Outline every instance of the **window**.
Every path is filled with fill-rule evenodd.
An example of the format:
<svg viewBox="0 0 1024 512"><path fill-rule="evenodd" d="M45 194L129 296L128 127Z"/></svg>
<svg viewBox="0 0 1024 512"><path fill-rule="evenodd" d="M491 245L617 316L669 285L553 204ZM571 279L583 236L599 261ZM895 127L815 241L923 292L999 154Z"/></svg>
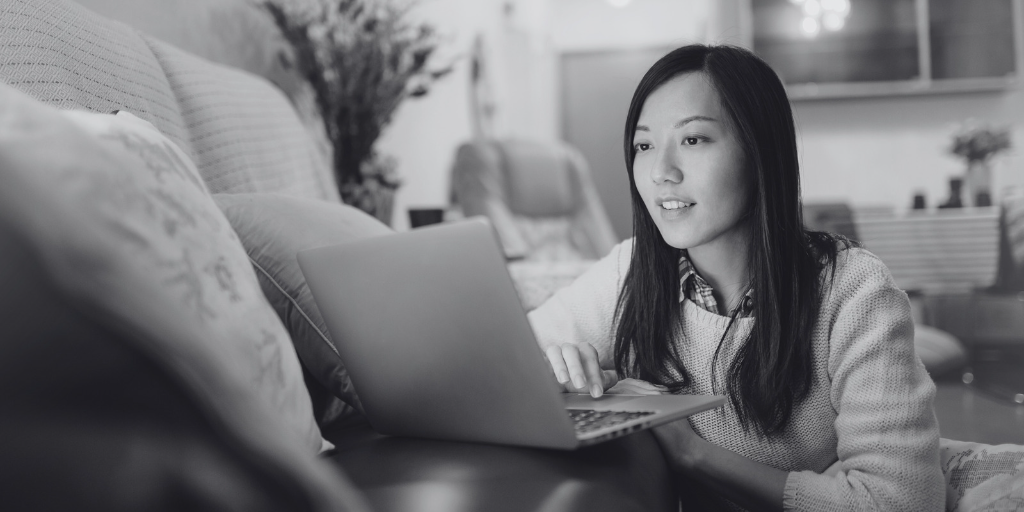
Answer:
<svg viewBox="0 0 1024 512"><path fill-rule="evenodd" d="M959 91L996 90L1008 87L1017 77L1022 41L1022 0L752 0L755 51L779 73L794 99L828 97Z"/></svg>

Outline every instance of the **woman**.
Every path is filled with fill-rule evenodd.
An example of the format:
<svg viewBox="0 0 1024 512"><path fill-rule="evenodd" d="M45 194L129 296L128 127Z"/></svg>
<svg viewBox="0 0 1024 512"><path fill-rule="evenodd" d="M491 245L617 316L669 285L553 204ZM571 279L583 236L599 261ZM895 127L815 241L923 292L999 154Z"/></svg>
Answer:
<svg viewBox="0 0 1024 512"><path fill-rule="evenodd" d="M687 482L697 482L726 502L749 509L842 510L941 510L944 502L943 478L938 463L938 431L932 405L935 388L913 350L913 328L908 300L878 258L835 235L806 231L802 225L795 129L785 90L775 73L753 54L737 47L693 45L677 49L656 62L637 87L626 119L625 152L633 203L635 238L624 242L529 316L558 380L570 390L601 392L727 394L727 405L654 430L673 469Z"/></svg>

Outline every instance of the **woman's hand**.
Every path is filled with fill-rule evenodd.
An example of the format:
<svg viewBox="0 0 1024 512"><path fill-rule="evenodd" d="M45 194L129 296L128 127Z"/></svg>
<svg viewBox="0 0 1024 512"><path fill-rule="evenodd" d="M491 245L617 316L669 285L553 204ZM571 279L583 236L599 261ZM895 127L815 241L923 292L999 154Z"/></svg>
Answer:
<svg viewBox="0 0 1024 512"><path fill-rule="evenodd" d="M667 394L669 391L667 387L637 379L627 378L621 380L612 387L606 390L606 393L611 394L648 395L654 395Z"/></svg>
<svg viewBox="0 0 1024 512"><path fill-rule="evenodd" d="M692 470L698 463L706 443L692 428L688 418L683 419L653 428L652 430L657 440L673 469L686 473Z"/></svg>
<svg viewBox="0 0 1024 512"><path fill-rule="evenodd" d="M600 397L605 390L614 386L619 382L615 370L601 370L597 350L589 343L584 342L577 345L568 343L550 346L545 350L545 354L553 370L557 380L567 392L582 393L589 392L593 398Z"/></svg>

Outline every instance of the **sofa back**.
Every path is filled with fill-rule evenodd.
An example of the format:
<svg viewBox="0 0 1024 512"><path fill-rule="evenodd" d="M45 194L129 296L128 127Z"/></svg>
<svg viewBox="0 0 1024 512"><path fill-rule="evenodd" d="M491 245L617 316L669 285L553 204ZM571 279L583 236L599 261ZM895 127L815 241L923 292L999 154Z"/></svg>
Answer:
<svg viewBox="0 0 1024 512"><path fill-rule="evenodd" d="M44 102L65 109L83 109L98 112L126 110L154 124L193 158L212 193L271 192L337 201L338 195L331 168L331 158L322 139L316 138L316 120L302 121L289 98L269 81L248 72L211 62L157 39L123 23L108 19L70 0L6 0L0 4L0 80ZM236 8L256 9L243 1ZM221 49L214 57L229 55Z"/></svg>

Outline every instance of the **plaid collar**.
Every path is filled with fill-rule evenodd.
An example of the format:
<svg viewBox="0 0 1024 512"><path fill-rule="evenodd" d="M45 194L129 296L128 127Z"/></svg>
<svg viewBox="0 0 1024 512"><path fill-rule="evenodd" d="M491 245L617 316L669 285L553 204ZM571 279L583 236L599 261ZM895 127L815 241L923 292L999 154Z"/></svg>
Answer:
<svg viewBox="0 0 1024 512"><path fill-rule="evenodd" d="M714 314L721 315L717 301L713 294L713 289L710 285L696 270L689 259L687 253L684 249L680 254L679 263L680 289L679 302L687 298L706 311ZM738 310L738 317L748 317L753 315L753 290L749 289L745 295L743 300L737 308L730 312L730 316Z"/></svg>

